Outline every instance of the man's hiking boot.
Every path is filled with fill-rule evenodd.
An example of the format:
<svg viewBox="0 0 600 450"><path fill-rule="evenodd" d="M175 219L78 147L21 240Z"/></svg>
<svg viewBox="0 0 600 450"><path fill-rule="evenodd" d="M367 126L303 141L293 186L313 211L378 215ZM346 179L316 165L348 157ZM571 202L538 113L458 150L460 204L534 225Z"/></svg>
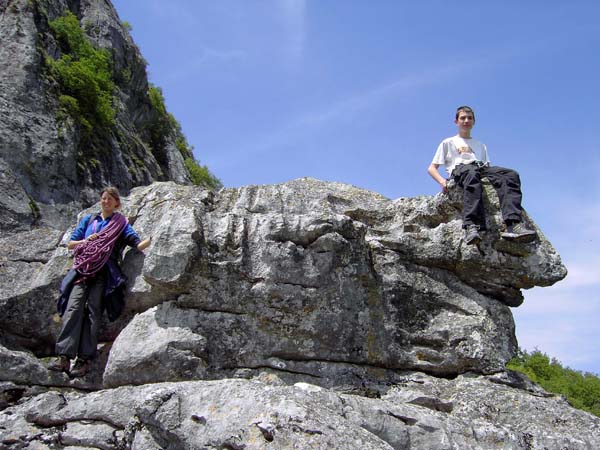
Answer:
<svg viewBox="0 0 600 450"><path fill-rule="evenodd" d="M68 357L64 356L59 356L59 357L49 364L48 367L49 370L63 372L68 373L70 368L70 360Z"/></svg>
<svg viewBox="0 0 600 450"><path fill-rule="evenodd" d="M71 378L79 378L84 376L89 372L90 368L90 364L91 364L89 360L78 358L75 363L73 368L70 373Z"/></svg>
<svg viewBox="0 0 600 450"><path fill-rule="evenodd" d="M481 236L479 233L479 226L472 224L468 225L465 229L465 235L464 240L467 245L474 245L478 244L481 240Z"/></svg>
<svg viewBox="0 0 600 450"><path fill-rule="evenodd" d="M507 240L519 242L524 243L528 243L533 241L537 238L537 234L534 230L528 229L526 225L522 222L519 222L508 226L506 231L501 233L501 237Z"/></svg>

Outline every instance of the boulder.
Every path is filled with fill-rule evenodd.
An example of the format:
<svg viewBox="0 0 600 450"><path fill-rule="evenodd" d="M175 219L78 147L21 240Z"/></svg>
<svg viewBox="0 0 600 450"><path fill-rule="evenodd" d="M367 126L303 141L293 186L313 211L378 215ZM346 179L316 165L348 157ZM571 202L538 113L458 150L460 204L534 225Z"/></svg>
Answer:
<svg viewBox="0 0 600 450"><path fill-rule="evenodd" d="M463 243L460 191L395 200L346 184L303 178L276 185L210 190L192 186L184 162L192 150L182 147L178 126L159 126L161 110L151 103L144 61L109 0L13 0L0 3L0 212L0 448L202 449L451 449L462 448L585 449L600 448L599 418L577 410L504 366L517 349L511 309L523 303L522 289L552 285L567 275L559 256L529 216L524 219L539 233L536 242L522 244L501 240L502 223L497 197L489 185L485 187L488 230L477 247ZM87 376L76 378L46 369L61 322L54 308L60 282L72 263L66 246L78 216L98 211L96 186L116 184L124 193L122 210L142 237L152 236L152 244L145 253L130 248L123 256L123 269L129 280L124 314L115 322L102 324L98 354ZM86 136L77 120L59 109L59 85L48 69L49 58L58 59L64 50L51 33L49 23L69 11L76 16L88 39L98 48L110 50L113 71L115 123Z"/></svg>
<svg viewBox="0 0 600 450"><path fill-rule="evenodd" d="M149 376L155 381L222 377L239 369L272 368L329 380L352 367L367 366L384 370L412 369L447 376L468 372L493 373L501 370L517 349L512 314L507 306L521 303L520 288L552 284L567 275L558 255L543 235L533 244L517 244L524 257L498 250L499 226L489 232L480 247L463 244L459 202L451 195L392 200L353 186L301 178L281 185L225 189L213 194L200 189L163 183L135 190L125 204L135 212L136 225L155 239L143 262L133 264L139 272L133 273L132 314L149 306L153 308L132 318L114 344L105 373L106 386L145 383ZM153 335L162 350L138 348ZM491 199L492 221L498 214L497 200ZM170 360L160 355L177 350L179 356ZM181 357L195 369L182 369ZM175 334L162 332L171 327L179 329ZM147 367L139 360L147 357ZM163 369L155 370L159 360Z"/></svg>
<svg viewBox="0 0 600 450"><path fill-rule="evenodd" d="M133 249L125 254L123 266L130 279L126 313L120 321L105 328L105 336L113 338L125 327L111 350L105 375L107 386L143 383L160 354L165 370L151 370L153 381L223 377L238 369L275 368L319 376L327 365L347 364L393 370L408 369L450 376L470 371L489 373L500 371L516 350L513 318L508 306L521 303L521 288L550 285L567 275L557 253L543 235L533 244L518 244L523 256L507 253L499 243L499 228L490 230L479 247L463 244L459 208L451 195L392 200L352 186L306 178L275 185L213 191L166 182L135 189L123 202L123 210L141 236L153 236L153 243L145 255ZM0 275L18 288L5 290L0 306L5 345L31 350L42 356L50 353L58 326L53 313L56 289L69 264L66 249L61 246L51 254L49 248L59 240L59 234L39 230L3 241L8 255ZM136 351L136 358L121 357L155 334L163 350ZM186 351L195 369L178 367ZM176 350L180 356L169 365L163 354ZM497 200L489 204L492 220L498 215ZM32 241L39 244L9 246L15 243ZM16 273L30 273L29 277L17 280ZM69 229L61 236L64 245L70 234ZM168 327L175 327L180 331L162 333ZM25 326L16 317L27 317ZM150 367L140 363L146 357Z"/></svg>

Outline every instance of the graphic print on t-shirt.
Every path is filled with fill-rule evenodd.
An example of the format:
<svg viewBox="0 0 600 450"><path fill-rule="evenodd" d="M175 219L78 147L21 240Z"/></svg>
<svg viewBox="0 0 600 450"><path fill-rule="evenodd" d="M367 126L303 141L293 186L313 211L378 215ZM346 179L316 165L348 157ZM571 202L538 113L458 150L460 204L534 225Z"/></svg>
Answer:
<svg viewBox="0 0 600 450"><path fill-rule="evenodd" d="M458 147L457 149L460 155L460 159L461 159L463 164L469 163L475 160L475 156L473 150L468 146L461 146L463 147Z"/></svg>

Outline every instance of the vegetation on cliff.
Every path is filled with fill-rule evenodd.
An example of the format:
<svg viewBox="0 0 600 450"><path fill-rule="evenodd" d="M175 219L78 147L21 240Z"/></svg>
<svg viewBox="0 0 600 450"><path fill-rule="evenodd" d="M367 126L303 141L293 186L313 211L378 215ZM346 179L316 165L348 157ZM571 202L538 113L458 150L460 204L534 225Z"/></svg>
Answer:
<svg viewBox="0 0 600 450"><path fill-rule="evenodd" d="M83 143L87 150L80 152L82 159L82 167L98 160L98 149L102 147L103 135L115 126L115 80L119 78L114 73L112 55L109 50L96 48L88 39L77 18L72 12L67 11L64 16L47 22L61 54L57 60L47 54L45 60L49 77L55 81L58 90L57 94L59 102L59 117L70 116L81 128ZM201 166L194 157L192 148L188 143L177 120L166 110L162 89L149 83L147 94L153 110L152 118L139 130L146 136L148 148L160 164L168 164L165 149L169 142L174 142L182 156L186 170L192 183L214 189L222 186L220 180L213 175L206 166Z"/></svg>
<svg viewBox="0 0 600 450"><path fill-rule="evenodd" d="M150 84L148 94L154 109L157 113L157 117L150 127L151 145L156 146L164 145L163 141L168 134L172 132L175 134L175 143L178 149L183 156L186 169L187 169L193 184L204 186L214 189L222 186L220 180L213 175L206 166L201 166L195 159L193 155L193 149L188 143L179 123L172 114L167 111L163 94L162 88Z"/></svg>
<svg viewBox="0 0 600 450"><path fill-rule="evenodd" d="M587 411L600 417L600 377L590 373L584 373L565 367L556 359L552 358L538 350L531 352L519 350L517 355L507 364L507 368L513 370L521 372L548 391L562 395L568 400L571 405L579 409Z"/></svg>
<svg viewBox="0 0 600 450"><path fill-rule="evenodd" d="M58 60L48 57L46 61L52 75L59 85L59 101L62 112L68 114L89 133L95 127L106 127L114 124L115 111L112 104L114 86L110 53L105 49L97 49L87 40L78 20L70 11L66 15L49 22L50 27L62 51L62 55Z"/></svg>

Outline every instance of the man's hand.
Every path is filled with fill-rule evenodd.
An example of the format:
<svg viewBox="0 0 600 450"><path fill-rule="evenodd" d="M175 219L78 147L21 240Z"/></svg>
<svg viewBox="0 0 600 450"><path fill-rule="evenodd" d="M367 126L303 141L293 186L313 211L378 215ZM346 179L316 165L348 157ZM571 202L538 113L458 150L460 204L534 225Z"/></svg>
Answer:
<svg viewBox="0 0 600 450"><path fill-rule="evenodd" d="M448 191L447 180L439 174L438 170L439 166L439 164L435 164L433 163L428 167L427 171L432 178L439 183L441 187L443 192L445 193Z"/></svg>
<svg viewBox="0 0 600 450"><path fill-rule="evenodd" d="M442 179L444 180L440 181L440 184L443 192L446 193L448 192L448 184L446 179Z"/></svg>

